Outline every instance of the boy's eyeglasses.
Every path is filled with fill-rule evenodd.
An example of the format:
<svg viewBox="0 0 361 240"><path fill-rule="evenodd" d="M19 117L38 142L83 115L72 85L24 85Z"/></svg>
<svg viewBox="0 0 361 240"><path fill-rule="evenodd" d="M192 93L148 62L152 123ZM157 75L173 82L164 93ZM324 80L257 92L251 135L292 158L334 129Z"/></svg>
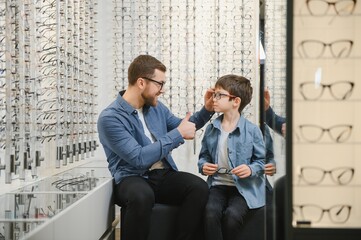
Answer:
<svg viewBox="0 0 361 240"><path fill-rule="evenodd" d="M160 90L162 90L165 83L166 82L162 82L146 77L140 77L142 78L152 82L156 83L160 86Z"/></svg>
<svg viewBox="0 0 361 240"><path fill-rule="evenodd" d="M232 169L229 169L222 167L218 169L217 168L217 173L220 174L227 174L231 175L232 173L231 174Z"/></svg>
<svg viewBox="0 0 361 240"><path fill-rule="evenodd" d="M228 96L226 97L232 98L236 98L236 96L228 94L223 94L225 93L216 92L218 93L213 93L213 95L212 95L214 99L219 100L223 97Z"/></svg>

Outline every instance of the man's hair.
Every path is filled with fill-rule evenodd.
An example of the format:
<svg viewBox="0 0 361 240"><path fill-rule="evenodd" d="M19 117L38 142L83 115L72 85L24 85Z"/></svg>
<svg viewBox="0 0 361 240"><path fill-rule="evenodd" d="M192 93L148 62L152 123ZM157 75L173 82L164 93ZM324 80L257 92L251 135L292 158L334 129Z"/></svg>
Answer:
<svg viewBox="0 0 361 240"><path fill-rule="evenodd" d="M145 77L152 78L154 75L155 68L163 72L166 72L166 68L164 64L162 63L157 59L149 55L138 55L140 56L136 57L130 65L128 69L128 81L129 85L133 85L136 83L137 79L141 77Z"/></svg>
<svg viewBox="0 0 361 240"><path fill-rule="evenodd" d="M239 97L240 97L241 101L238 111L241 113L245 107L249 104L252 98L252 94L253 90L250 80L242 76L235 75L231 74L227 75L225 75L219 78L214 86L222 88L227 91L232 95Z"/></svg>

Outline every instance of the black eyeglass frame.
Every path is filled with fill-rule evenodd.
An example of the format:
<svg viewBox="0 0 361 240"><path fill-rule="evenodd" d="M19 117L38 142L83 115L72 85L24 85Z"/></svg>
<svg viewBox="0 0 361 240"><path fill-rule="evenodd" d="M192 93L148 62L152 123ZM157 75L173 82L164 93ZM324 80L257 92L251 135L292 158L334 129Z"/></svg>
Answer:
<svg viewBox="0 0 361 240"><path fill-rule="evenodd" d="M227 97L226 96L230 98L231 99L236 98L238 97L230 94L221 93L219 92L215 92L212 94L212 98L217 99L215 100L220 100L223 96Z"/></svg>
<svg viewBox="0 0 361 240"><path fill-rule="evenodd" d="M231 174L232 169L228 169L223 167L219 168L218 168L216 172L219 174L225 174L232 175L232 172Z"/></svg>
<svg viewBox="0 0 361 240"><path fill-rule="evenodd" d="M139 77L145 79L152 82L156 83L160 86L160 90L162 90L165 83L165 82L158 81L147 77L142 76L144 77Z"/></svg>

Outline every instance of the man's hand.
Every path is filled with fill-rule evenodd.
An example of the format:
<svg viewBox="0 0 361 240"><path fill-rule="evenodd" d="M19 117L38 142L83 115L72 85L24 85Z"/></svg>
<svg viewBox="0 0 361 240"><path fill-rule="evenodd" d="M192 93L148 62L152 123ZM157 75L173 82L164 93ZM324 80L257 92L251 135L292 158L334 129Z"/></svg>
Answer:
<svg viewBox="0 0 361 240"><path fill-rule="evenodd" d="M264 91L264 110L267 111L269 109L270 105L270 94L268 89L267 87Z"/></svg>
<svg viewBox="0 0 361 240"><path fill-rule="evenodd" d="M211 175L215 174L218 168L218 165L217 164L205 163L202 168L202 172L206 175L208 176Z"/></svg>
<svg viewBox="0 0 361 240"><path fill-rule="evenodd" d="M286 138L286 123L284 123L283 122L281 131L284 138L285 136Z"/></svg>
<svg viewBox="0 0 361 240"><path fill-rule="evenodd" d="M193 139L195 135L196 128L194 123L189 121L191 115L189 111L186 116L181 122L179 126L177 128L180 133L184 139L189 140Z"/></svg>
<svg viewBox="0 0 361 240"><path fill-rule="evenodd" d="M213 97L214 89L210 88L208 88L204 96L204 105L207 110L207 111L211 112L215 111L213 109Z"/></svg>

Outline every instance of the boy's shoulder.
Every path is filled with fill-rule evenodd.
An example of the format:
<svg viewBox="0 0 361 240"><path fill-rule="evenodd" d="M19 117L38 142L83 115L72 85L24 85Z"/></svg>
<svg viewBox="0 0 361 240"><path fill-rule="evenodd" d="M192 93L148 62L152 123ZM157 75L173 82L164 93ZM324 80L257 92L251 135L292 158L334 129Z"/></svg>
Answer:
<svg viewBox="0 0 361 240"><path fill-rule="evenodd" d="M242 122L247 126L259 127L254 123L250 121L250 120L246 118L242 115L241 116L239 122L239 124L242 124Z"/></svg>
<svg viewBox="0 0 361 240"><path fill-rule="evenodd" d="M258 125L245 118L242 116L240 117L244 119L241 121L240 119L239 127L242 129L242 128L248 131L260 131L260 129ZM243 121L243 125L241 122Z"/></svg>

